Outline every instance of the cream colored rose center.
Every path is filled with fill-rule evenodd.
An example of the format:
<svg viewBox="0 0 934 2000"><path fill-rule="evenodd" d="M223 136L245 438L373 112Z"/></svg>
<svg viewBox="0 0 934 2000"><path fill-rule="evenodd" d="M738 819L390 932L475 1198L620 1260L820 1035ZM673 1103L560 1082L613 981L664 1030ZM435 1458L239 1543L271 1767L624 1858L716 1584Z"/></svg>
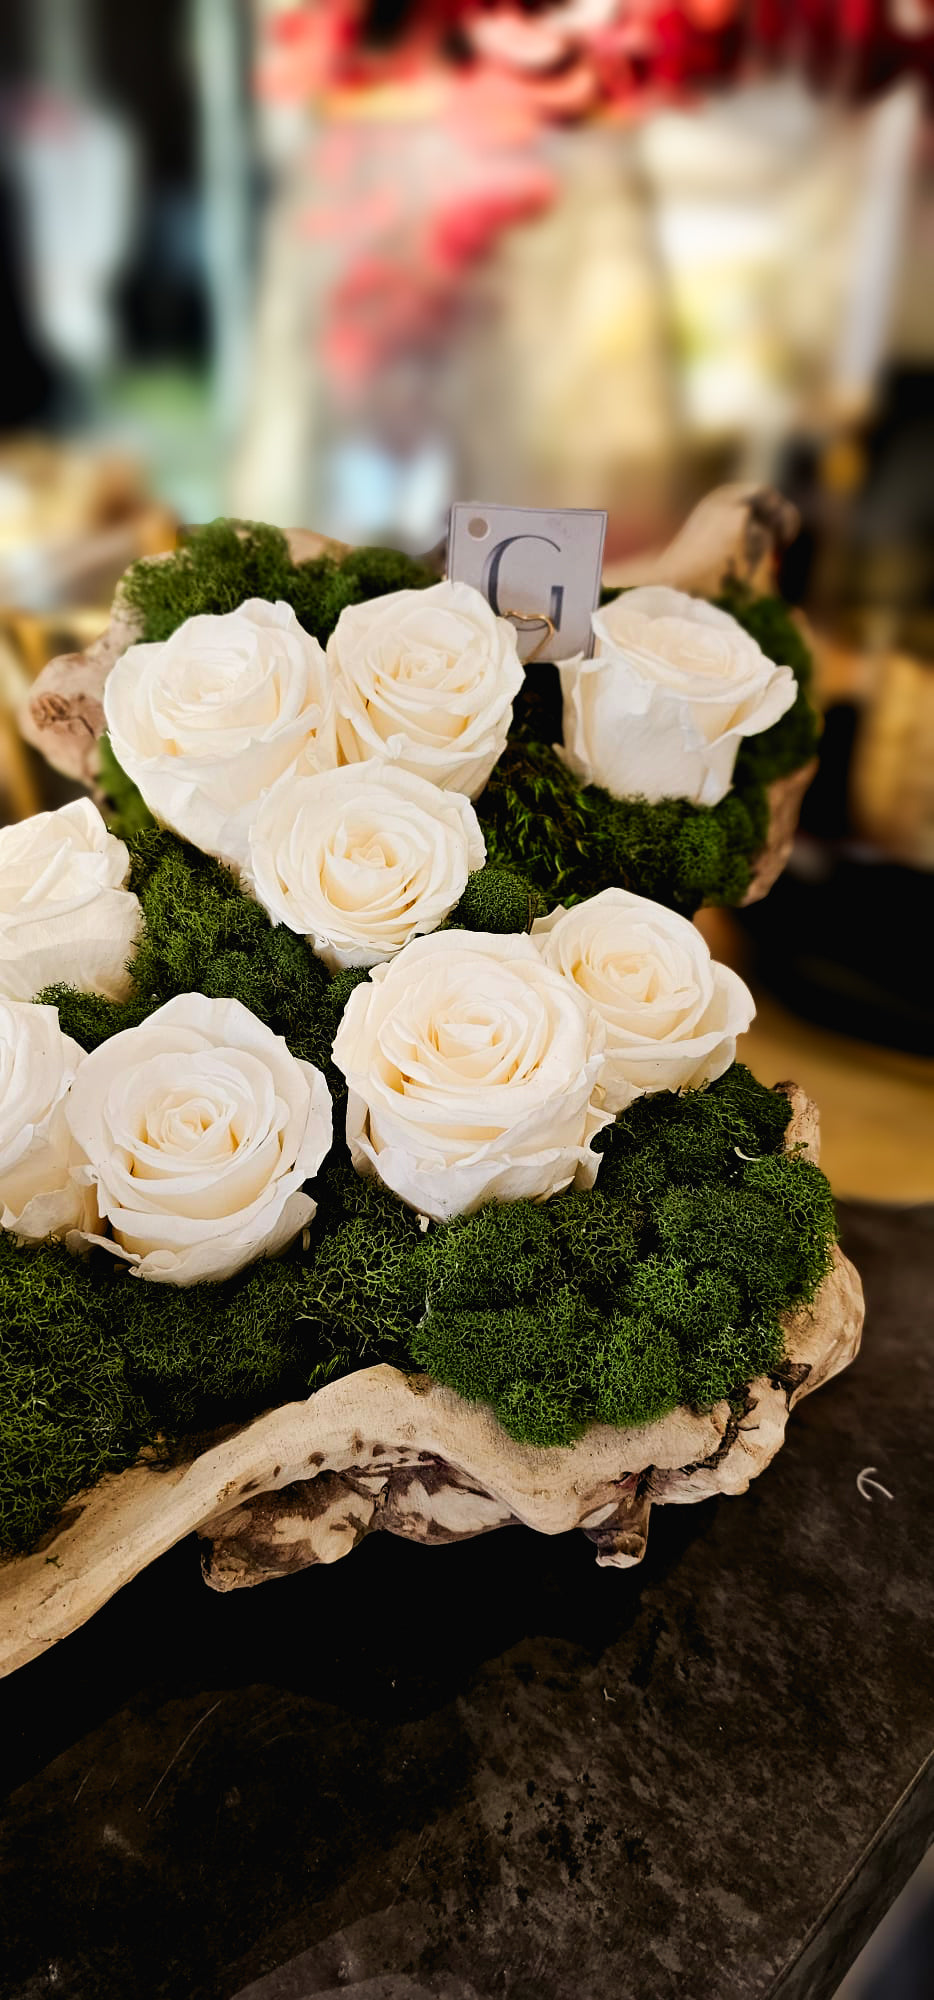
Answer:
<svg viewBox="0 0 934 2000"><path fill-rule="evenodd" d="M641 943L630 940L613 947L594 942L589 949L587 939L578 942L563 961L564 972L598 1006L606 1018L631 1032L646 1032L656 1039L672 1035L697 1009L701 992L696 971L680 952L662 950L649 939Z"/></svg>
<svg viewBox="0 0 934 2000"><path fill-rule="evenodd" d="M205 1188L240 1155L247 1164L253 1156L263 1156L268 1174L281 1154L287 1107L277 1098L268 1069L241 1052L233 1052L229 1060L208 1059L156 1057L130 1078L123 1078L110 1089L106 1116L116 1147L123 1152L126 1170L135 1181L165 1182L167 1178L196 1176Z"/></svg>
<svg viewBox="0 0 934 2000"><path fill-rule="evenodd" d="M469 1097L474 1087L496 1090L534 1076L548 1047L548 1025L545 1013L530 993L521 1000L456 997L452 1004L441 1002L427 1019L407 1027L401 1019L385 1023L381 1038L382 1051L394 1071L392 1087L407 1095L434 1097L449 1090Z"/></svg>

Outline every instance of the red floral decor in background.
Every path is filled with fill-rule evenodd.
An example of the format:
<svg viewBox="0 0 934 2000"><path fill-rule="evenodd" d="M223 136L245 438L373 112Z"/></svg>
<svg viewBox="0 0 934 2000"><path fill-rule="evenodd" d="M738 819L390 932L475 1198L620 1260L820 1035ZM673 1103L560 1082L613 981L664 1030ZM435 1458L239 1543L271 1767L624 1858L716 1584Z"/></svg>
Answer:
<svg viewBox="0 0 934 2000"><path fill-rule="evenodd" d="M336 389L351 398L384 363L403 352L423 356L444 343L460 313L467 273L489 253L502 231L545 210L558 193L555 174L536 142L547 127L589 120L624 123L664 103L680 103L731 79L794 63L814 84L860 94L911 66L930 75L934 53L934 0L408 0L310 0L269 15L257 65L260 95L323 106L327 115L310 162L312 183L322 193L305 217L308 235L333 246L336 270L322 333L322 355Z"/></svg>

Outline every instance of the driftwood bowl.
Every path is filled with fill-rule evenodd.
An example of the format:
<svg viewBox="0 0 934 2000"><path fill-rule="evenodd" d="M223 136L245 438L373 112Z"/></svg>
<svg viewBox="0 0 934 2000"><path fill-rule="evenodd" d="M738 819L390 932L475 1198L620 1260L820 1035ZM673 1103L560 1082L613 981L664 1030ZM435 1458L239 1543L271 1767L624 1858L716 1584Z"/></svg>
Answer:
<svg viewBox="0 0 934 2000"><path fill-rule="evenodd" d="M382 1530L427 1544L461 1540L516 1522L550 1535L579 1527L596 1547L598 1564L619 1569L638 1563L645 1551L650 1507L742 1493L779 1450L793 1405L845 1367L858 1350L863 1318L862 1287L855 1269L840 1251L813 1304L786 1320L786 1356L779 1374L750 1384L741 1416L725 1402L702 1414L683 1408L633 1431L595 1425L571 1448L539 1449L519 1444L504 1433L488 1409L468 1404L427 1378L380 1365L330 1383L307 1399L272 1410L183 1464L144 1463L103 1481L68 1504L57 1527L36 1552L0 1565L0 1675L22 1666L81 1625L121 1587L192 1530L201 1537L203 1574L211 1587L226 1592L345 1556L370 1532ZM793 1105L786 1144L817 1158L817 1113L801 1090L785 1084Z"/></svg>

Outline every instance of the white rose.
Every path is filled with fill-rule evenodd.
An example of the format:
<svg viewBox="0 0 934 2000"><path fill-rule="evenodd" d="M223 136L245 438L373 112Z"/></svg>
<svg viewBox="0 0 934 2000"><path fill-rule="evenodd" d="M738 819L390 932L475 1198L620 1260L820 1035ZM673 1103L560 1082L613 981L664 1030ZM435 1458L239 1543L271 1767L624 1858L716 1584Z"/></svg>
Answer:
<svg viewBox="0 0 934 2000"><path fill-rule="evenodd" d="M130 864L126 846L108 832L97 807L83 799L0 829L0 995L28 1001L46 986L60 982L116 1000L124 999L132 987L127 963L141 924L138 898L125 889Z"/></svg>
<svg viewBox="0 0 934 2000"><path fill-rule="evenodd" d="M62 1033L56 1008L0 999L0 1225L25 1241L41 1241L79 1227L94 1228L97 1221L92 1191L82 1188L74 1177L75 1149L65 1115L65 1100L84 1055L82 1048Z"/></svg>
<svg viewBox="0 0 934 2000"><path fill-rule="evenodd" d="M512 716L512 701L525 679L512 624L494 614L481 594L463 583L443 582L423 590L402 590L344 609L328 642L327 654L335 679L338 739L343 762L354 763L377 755L443 786L476 798L505 747Z"/></svg>
<svg viewBox="0 0 934 2000"><path fill-rule="evenodd" d="M609 1119L602 1109L597 1085L605 1036L599 1019L575 988L546 966L529 936L444 932L416 940L351 993L333 1045L334 1062L348 1080L347 1138L356 1171L377 1177L417 1211L440 1221L475 1209L487 1200L546 1199L573 1183L591 1187L600 1161L589 1142Z"/></svg>
<svg viewBox="0 0 934 2000"><path fill-rule="evenodd" d="M302 1190L324 1159L332 1140L331 1099L321 1072L292 1056L284 1042L237 1001L187 994L174 998L139 1026L116 1035L84 1058L67 1102L65 1114L84 1163L78 1176L95 1189L100 1213L110 1224L113 1238L88 1237L129 1260L140 1277L180 1285L224 1279L257 1258L281 1252L314 1216L316 1203Z"/></svg>
<svg viewBox="0 0 934 2000"><path fill-rule="evenodd" d="M559 909L533 926L533 936L547 965L564 976L598 1013L606 1029L606 1055L600 1079L607 1108L616 1114L644 1093L698 1088L722 1075L735 1059L737 1036L748 1028L756 1011L749 989L731 969L714 961L701 934L687 919L654 902L619 888L610 888L569 910Z"/></svg>
<svg viewBox="0 0 934 2000"><path fill-rule="evenodd" d="M375 760L307 778L286 777L266 796L251 830L249 875L259 900L273 920L304 936L331 970L371 966L394 955L415 936L435 929L459 901L471 872L484 866L485 845L474 809L466 798L385 762Z"/></svg>
<svg viewBox="0 0 934 2000"><path fill-rule="evenodd" d="M112 669L104 688L104 711L114 754L156 818L192 845L238 868L246 858L248 828L260 798L287 770L333 769L337 762L334 707L324 653L317 641L303 630L289 604L252 599L228 614L196 616L184 622L166 642L132 644Z"/></svg>
<svg viewBox="0 0 934 2000"><path fill-rule="evenodd" d="M597 657L570 660L560 665L565 760L579 777L620 797L640 795L652 801L673 796L711 807L729 791L740 740L769 728L796 700L796 683L791 667L773 664L733 617L702 600L666 586L648 586L626 591L593 617Z"/></svg>

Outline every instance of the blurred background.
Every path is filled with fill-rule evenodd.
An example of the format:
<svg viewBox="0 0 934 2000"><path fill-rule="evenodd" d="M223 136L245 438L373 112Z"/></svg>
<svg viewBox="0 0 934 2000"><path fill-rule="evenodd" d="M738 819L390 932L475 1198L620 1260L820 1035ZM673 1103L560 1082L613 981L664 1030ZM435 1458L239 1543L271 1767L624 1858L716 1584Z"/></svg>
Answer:
<svg viewBox="0 0 934 2000"><path fill-rule="evenodd" d="M226 512L424 552L439 542L454 497L608 509L607 576L669 539L699 496L728 479L773 482L795 502L802 522L780 579L813 635L825 748L788 871L764 903L743 914L702 913L709 941L751 979L760 1009L744 1055L765 1081L795 1075L822 1104L826 1167L840 1196L910 1202L934 1199L930 942L934 917L934 0L235 0L6 0L0 19L0 255L5 353L0 376L0 824L68 795L17 737L16 706L46 658L86 644L104 628L114 583L129 560L171 545L180 526ZM847 1998L930 1992L931 1871L847 1983Z"/></svg>
<svg viewBox="0 0 934 2000"><path fill-rule="evenodd" d="M823 1103L827 1167L841 1195L934 1199L931 1085L934 1020L926 962L934 909L934 372L934 0L222 0L7 0L0 21L0 238L6 353L0 376L0 816L13 817L61 798L63 788L18 742L16 704L47 657L84 645L103 629L114 583L128 561L171 544L179 526L225 512L423 551L439 542L453 497L607 508L609 579L667 541L700 495L724 480L773 481L796 503L802 521L781 580L814 635L825 748L789 870L765 902L741 916L704 913L710 941L749 976L760 1004L747 1055L763 1076L796 1074Z"/></svg>

